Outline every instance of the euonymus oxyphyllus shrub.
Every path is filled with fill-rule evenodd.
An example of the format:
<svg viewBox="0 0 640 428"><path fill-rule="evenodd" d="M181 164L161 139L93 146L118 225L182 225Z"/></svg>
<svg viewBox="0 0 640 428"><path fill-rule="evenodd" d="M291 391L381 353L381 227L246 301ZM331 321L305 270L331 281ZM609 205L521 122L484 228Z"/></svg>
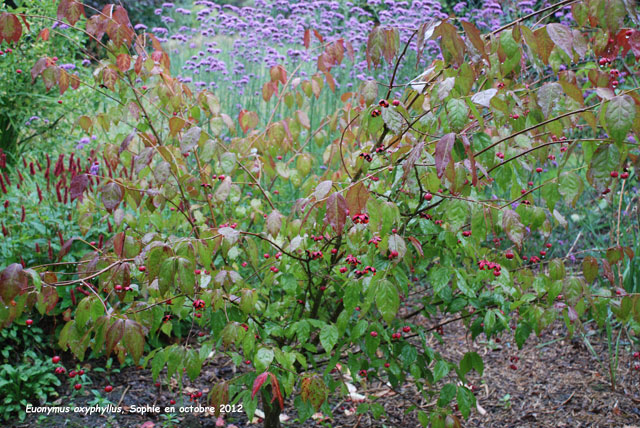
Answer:
<svg viewBox="0 0 640 428"><path fill-rule="evenodd" d="M81 2L59 1L59 17L72 25L86 19L86 33L109 51L96 68L95 80L112 98L104 112L87 111L77 121L87 133L99 130L112 138L102 148L104 163L89 173L76 174L69 186L82 231L90 231L93 211L99 211L116 226L102 247L83 255L74 278L56 275L56 266L8 266L0 275L0 318L4 325L20 321L33 307L45 317L68 287L81 286L87 293L59 334L59 345L81 358L102 353L150 367L155 378L165 366L169 377L196 379L212 350L224 353L242 370L232 380L212 385L206 400L215 405L239 402L251 418L260 402L267 427L277 427L285 401L294 405L302 422L318 410L330 415L329 396L346 392L345 380L384 379L395 389L409 381L434 405L416 415L424 426L456 425L474 409L475 396L465 383L469 371L484 372L481 356L470 351L459 361L449 361L427 345L427 335L438 335L441 325L415 325L416 316L462 318L474 339L512 329L518 346L561 316L571 332L580 318L588 315L601 323L609 309L634 332L639 331L640 296L624 291L618 271L633 251L614 242L603 258L586 257L577 270L565 265L563 258L552 258L550 246L532 247L530 242L547 241L554 229L566 224L560 208L573 205L587 188L615 204L638 168L637 138L640 131L640 98L632 76L640 51L640 32L632 27L639 17L633 1L563 1L483 35L472 23L451 19L424 23L409 33L421 54L427 40L438 40L444 59L433 61L397 100L389 96L399 82L364 81L357 90L341 94L341 104L326 118L307 114L312 98L336 88L332 73L350 53L346 39L321 40L308 28L300 37L317 58L317 73L306 79L281 66L273 66L262 92L286 107L284 115L270 114L263 129L257 113L245 110L233 118L222 111L215 93L195 90L170 75L170 58L153 34L135 32L123 7L112 4L87 19ZM407 53L397 28L377 26L369 34L365 54L370 67L396 67ZM19 41L30 17L4 13L0 18L0 36L6 44ZM66 73L48 58L41 58L31 70L32 76L66 86ZM570 3L576 26L533 24L542 15ZM178 338L174 344L150 349L147 344L169 336ZM383 407L374 401L369 408L378 415Z"/></svg>

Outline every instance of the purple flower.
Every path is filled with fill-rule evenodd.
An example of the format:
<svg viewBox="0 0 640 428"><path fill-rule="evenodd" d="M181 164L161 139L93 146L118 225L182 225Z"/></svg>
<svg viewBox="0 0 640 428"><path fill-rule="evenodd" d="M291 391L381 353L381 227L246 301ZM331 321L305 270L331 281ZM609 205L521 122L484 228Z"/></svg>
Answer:
<svg viewBox="0 0 640 428"><path fill-rule="evenodd" d="M89 171L89 174L92 175L97 175L99 171L99 163L97 160L91 167Z"/></svg>

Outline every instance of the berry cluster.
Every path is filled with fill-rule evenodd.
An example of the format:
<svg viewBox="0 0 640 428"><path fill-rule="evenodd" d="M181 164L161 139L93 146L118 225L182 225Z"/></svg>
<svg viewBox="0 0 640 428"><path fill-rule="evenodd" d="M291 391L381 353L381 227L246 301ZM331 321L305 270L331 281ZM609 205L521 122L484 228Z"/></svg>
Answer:
<svg viewBox="0 0 640 428"><path fill-rule="evenodd" d="M372 161L372 157L369 153L363 152L364 153L360 153L359 157L361 157L368 162L370 162Z"/></svg>
<svg viewBox="0 0 640 428"><path fill-rule="evenodd" d="M193 307L197 310L201 310L205 308L205 303L203 300L199 299L198 299L193 302Z"/></svg>
<svg viewBox="0 0 640 428"><path fill-rule="evenodd" d="M320 236L311 235L310 238L316 242L321 241L325 239L324 236L320 235Z"/></svg>
<svg viewBox="0 0 640 428"><path fill-rule="evenodd" d="M389 252L388 258L391 260L397 258L399 255L398 251L394 250L393 250Z"/></svg>
<svg viewBox="0 0 640 428"><path fill-rule="evenodd" d="M316 260L322 258L323 256L323 255L322 251L311 251L307 250L307 252L309 256L312 260Z"/></svg>
<svg viewBox="0 0 640 428"><path fill-rule="evenodd" d="M354 267L361 263L356 257L351 254L350 254L346 256L346 262Z"/></svg>
<svg viewBox="0 0 640 428"><path fill-rule="evenodd" d="M493 270L493 274L497 277L501 275L501 266L497 263L482 259L478 263L479 270Z"/></svg>
<svg viewBox="0 0 640 428"><path fill-rule="evenodd" d="M379 242L382 240L381 237L377 236L375 236L369 240L368 243L369 244L374 244L376 248L378 248Z"/></svg>
<svg viewBox="0 0 640 428"><path fill-rule="evenodd" d="M233 229L236 229L238 225L237 223L224 223L219 226L220 228L225 227L229 227Z"/></svg>
<svg viewBox="0 0 640 428"><path fill-rule="evenodd" d="M369 216L366 214L357 214L352 217L353 224L368 224L369 222Z"/></svg>
<svg viewBox="0 0 640 428"><path fill-rule="evenodd" d="M367 266L362 270L356 270L355 273L357 277L359 277L365 275L370 272L371 274L372 272L375 277L377 271L374 267L368 266Z"/></svg>
<svg viewBox="0 0 640 428"><path fill-rule="evenodd" d="M381 111L379 109L375 109L371 112L371 116L375 118L376 117L380 116L381 115Z"/></svg>

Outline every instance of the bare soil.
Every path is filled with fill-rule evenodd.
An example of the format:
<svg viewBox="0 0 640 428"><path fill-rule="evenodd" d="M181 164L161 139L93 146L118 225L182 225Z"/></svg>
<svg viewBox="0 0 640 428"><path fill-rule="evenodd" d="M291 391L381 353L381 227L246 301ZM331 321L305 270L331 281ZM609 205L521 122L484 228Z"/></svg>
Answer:
<svg viewBox="0 0 640 428"><path fill-rule="evenodd" d="M486 370L481 379L474 371L469 375L479 407L462 425L468 427L511 427L515 428L556 427L631 428L640 426L640 371L634 369L633 351L623 332L621 343L615 391L611 387L608 370L609 359L606 337L589 331L589 341L604 366L595 358L579 334L570 339L563 324L557 323L538 337L532 336L520 351L508 334L503 335L499 342L485 342L478 338L474 343L465 335L466 329L459 321L445 326L445 344L438 343L434 338L431 347L456 361L466 352L474 350L482 356ZM234 376L231 362L221 357L212 359L203 369L202 374L192 385L186 378L184 391L180 392L175 384L158 388L154 384L149 370L130 367L111 373L109 379L114 388L111 393L104 393L103 388L108 383L104 374L92 370L92 366L103 366L104 361L92 361L85 366L93 384L85 387L79 395L70 398L71 378L60 389L61 396L54 404L58 406L87 406L94 397L90 390L95 389L126 411L133 405L149 405L168 406L171 398L190 406L189 394L200 391L204 394L197 402L206 406L206 395L214 382ZM436 401L426 402L410 383L395 392L379 381L364 385L357 384L358 393L374 398L385 407L387 414L376 421L370 414L357 415L354 411L357 404L346 398L333 400L334 419L322 422L311 420L301 423L296 422L292 399L286 400L284 413L291 418L283 425L293 427L419 427L415 411L405 414L405 409L415 403L426 409ZM169 420L162 414L83 415L71 413L46 417L30 415L26 422L6 425L14 427L42 427L46 428L77 427L181 427L193 428L223 426L240 428L261 426L258 420L248 421L244 413L229 414L223 420L208 414L178 414ZM517 363L510 360L517 356Z"/></svg>

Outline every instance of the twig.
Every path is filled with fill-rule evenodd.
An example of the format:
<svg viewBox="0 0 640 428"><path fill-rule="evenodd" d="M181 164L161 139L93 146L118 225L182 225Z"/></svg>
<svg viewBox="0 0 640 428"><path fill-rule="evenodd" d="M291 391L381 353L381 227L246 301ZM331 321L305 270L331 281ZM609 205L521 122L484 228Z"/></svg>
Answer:
<svg viewBox="0 0 640 428"><path fill-rule="evenodd" d="M575 246L579 239L581 235L582 231L579 231L578 235L577 236L569 250L566 255L565 258L568 258Z"/></svg>

